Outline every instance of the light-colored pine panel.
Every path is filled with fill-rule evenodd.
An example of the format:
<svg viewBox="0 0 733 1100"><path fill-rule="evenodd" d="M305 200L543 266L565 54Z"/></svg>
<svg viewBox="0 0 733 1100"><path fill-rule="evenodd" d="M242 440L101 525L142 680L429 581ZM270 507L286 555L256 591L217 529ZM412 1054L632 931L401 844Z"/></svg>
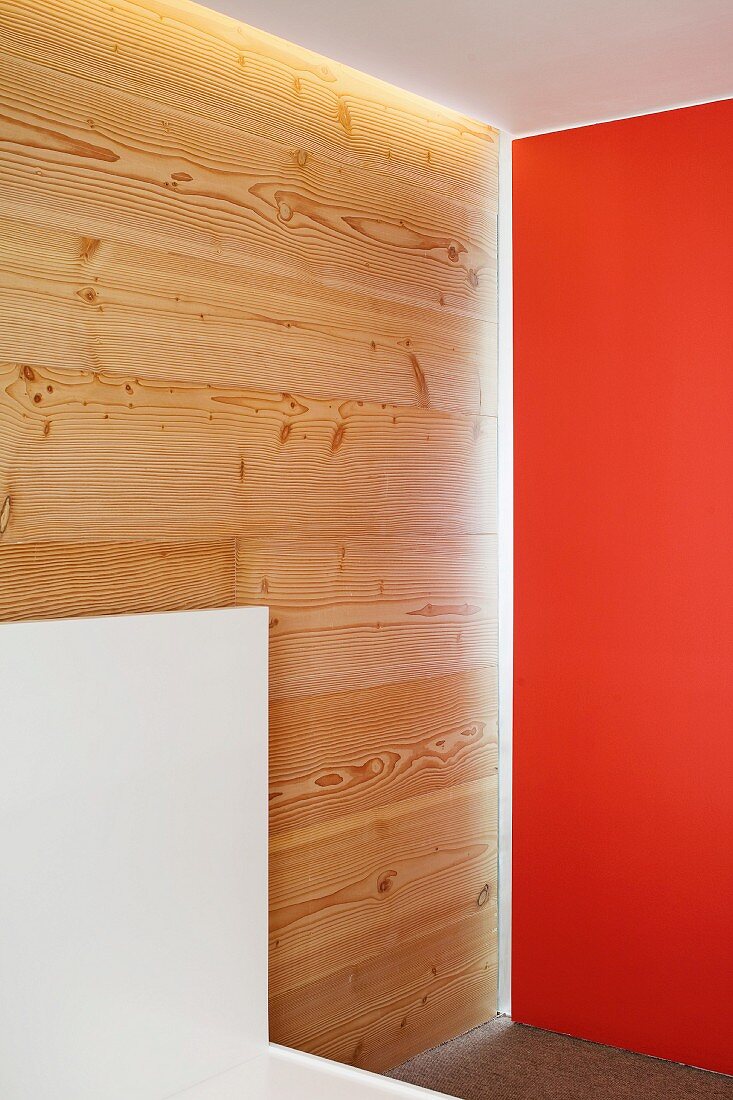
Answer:
<svg viewBox="0 0 733 1100"><path fill-rule="evenodd" d="M371 172L385 169L423 181L427 189L447 189L485 205L496 192L498 133L494 129L277 38L183 0L62 0L5 0L1 24L10 49L59 71L99 79L107 84L189 115L220 121L271 140L335 153Z"/></svg>
<svg viewBox="0 0 733 1100"><path fill-rule="evenodd" d="M354 690L359 687L414 680L418 676L434 676L497 663L497 621L481 616L483 611L473 612L473 621L450 619L447 614L440 620L404 623L390 620L391 609L385 608L387 614L375 622L368 621L345 626L334 625L326 629L307 625L292 625L276 611L270 617L271 699L309 696L314 692ZM350 608L350 617L356 616Z"/></svg>
<svg viewBox="0 0 733 1100"><path fill-rule="evenodd" d="M80 162L93 159L87 138L92 130L96 143L111 143L106 156L133 157L135 163L156 165L149 178L168 184L168 190L188 195L198 175L214 174L218 190L235 202L244 185L275 179L288 187L302 188L338 207L358 202L378 207L384 220L425 219L425 175L412 178L370 170L334 157L331 146L317 152L294 150L291 136L284 144L263 138L250 129L244 144L241 130L228 125L220 116L215 120L169 109L134 94L120 92L106 83L56 71L52 87L37 87L45 66L6 50L0 77L0 99L5 125L12 128L14 116L21 127L25 116L33 126L41 113L45 125L41 133L36 125L36 147L39 156L50 164L60 160L54 154L65 152ZM483 205L470 205L443 189L430 192L429 213L433 221L467 241L488 250L495 247L496 227ZM459 269L466 266L467 244L451 262ZM67 129L78 133L80 145L75 151L71 135L64 141Z"/></svg>
<svg viewBox="0 0 733 1100"><path fill-rule="evenodd" d="M249 269L378 294L384 298L452 309L474 316L488 316L496 293L496 221L492 217L472 225L456 208L444 212L420 202L420 194L390 198L390 192L374 193L356 177L335 185L344 172L304 180L290 150L272 149L268 171L257 156L253 165L235 149L228 151L221 136L218 157L187 156L184 140L176 155L164 155L158 136L164 129L159 118L147 119L128 107L122 136L110 126L90 129L88 119L98 108L97 86L82 82L66 93L79 114L73 123L63 109L64 87L52 89L59 118L48 117L53 108L43 103L37 74L31 76L33 93L23 94L24 67L0 81L0 140L4 148L0 185L4 208L27 219L49 221L97 238L111 237L208 259L216 259ZM205 139L213 146L217 137L206 133Z"/></svg>
<svg viewBox="0 0 733 1100"><path fill-rule="evenodd" d="M235 562L233 542L227 541L189 544L124 543L45 543L29 545L0 545L0 621L142 612L153 612L225 607L233 604Z"/></svg>
<svg viewBox="0 0 733 1100"><path fill-rule="evenodd" d="M240 602L319 611L327 621L334 614L355 612L363 617L363 609L378 604L405 605L404 615L431 618L444 616L459 622L474 611L470 600L482 600L494 616L497 596L496 535L488 534L453 538L432 538L419 542L409 538L366 536L359 537L335 536L320 540L295 537L277 539L241 538L237 550L237 594Z"/></svg>
<svg viewBox="0 0 733 1100"><path fill-rule="evenodd" d="M495 493L489 471L495 466L495 421L491 417L461 418L438 412L348 401L322 402L307 397L201 386L172 386L142 380L0 364L0 502L7 513L0 533L6 542L35 540L190 539L254 533L271 536L293 533L411 533L424 536L494 529Z"/></svg>
<svg viewBox="0 0 733 1100"><path fill-rule="evenodd" d="M245 273L233 266L3 217L0 221L0 326L12 326L14 359L28 365L87 369L128 376L138 374L171 382L206 380L211 383L303 392L328 399L338 391L358 399L404 405L429 403L432 408L493 415L496 411L494 359L496 324L367 297L252 271Z"/></svg>
<svg viewBox="0 0 733 1100"><path fill-rule="evenodd" d="M308 824L312 826L357 812L378 811L380 806L441 790L450 790L471 781L492 775L498 769L496 667L489 666L439 677L272 702L270 708L270 832L272 836Z"/></svg>
<svg viewBox="0 0 733 1100"><path fill-rule="evenodd" d="M337 971L390 950L418 927L426 934L454 923L471 914L486 883L492 896L496 886L496 825L489 808L496 803L496 780L494 776L313 826L295 829L271 838L270 853L270 984L274 996L307 985Z"/></svg>
<svg viewBox="0 0 733 1100"><path fill-rule="evenodd" d="M495 909L491 901L457 923L424 936L418 930L386 952L302 988L270 999L270 1027L281 1043L339 1061L378 1072L390 1069L420 1052L483 1023L496 1013L497 947ZM399 990L395 990L395 973L399 973Z"/></svg>
<svg viewBox="0 0 733 1100"><path fill-rule="evenodd" d="M241 540L238 547L237 602L270 605L270 655L271 699L348 690L396 681L409 681L497 662L495 537L466 537L461 540L354 539L332 538L323 542Z"/></svg>

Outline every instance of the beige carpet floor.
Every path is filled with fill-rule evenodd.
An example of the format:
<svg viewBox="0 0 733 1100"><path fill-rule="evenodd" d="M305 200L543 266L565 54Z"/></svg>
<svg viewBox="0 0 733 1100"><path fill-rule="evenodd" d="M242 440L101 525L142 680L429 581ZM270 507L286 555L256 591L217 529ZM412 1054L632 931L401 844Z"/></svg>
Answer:
<svg viewBox="0 0 733 1100"><path fill-rule="evenodd" d="M498 1018L450 1042L419 1055L393 1071L389 1076L467 1100L733 1100L733 1078L627 1052L514 1023L504 1017Z"/></svg>

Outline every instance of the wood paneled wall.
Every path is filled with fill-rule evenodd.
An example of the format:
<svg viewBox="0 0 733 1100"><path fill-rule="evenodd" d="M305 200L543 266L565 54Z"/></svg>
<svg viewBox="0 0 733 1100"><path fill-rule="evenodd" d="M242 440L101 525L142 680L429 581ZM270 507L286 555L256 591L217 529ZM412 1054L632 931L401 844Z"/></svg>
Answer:
<svg viewBox="0 0 733 1100"><path fill-rule="evenodd" d="M0 9L0 617L11 619L263 603L271 607L271 1026L273 1040L380 1070L484 1020L495 1012L496 763L495 343L497 132L183 0L5 0Z"/></svg>

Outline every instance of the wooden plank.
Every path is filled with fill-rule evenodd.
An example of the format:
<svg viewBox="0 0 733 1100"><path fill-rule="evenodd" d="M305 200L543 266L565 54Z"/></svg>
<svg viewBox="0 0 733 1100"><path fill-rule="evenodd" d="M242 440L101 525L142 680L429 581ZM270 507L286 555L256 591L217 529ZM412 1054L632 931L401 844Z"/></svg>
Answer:
<svg viewBox="0 0 733 1100"><path fill-rule="evenodd" d="M426 935L412 935L387 951L313 983L270 1000L270 1030L279 1043L380 1073L431 1047L488 1021L496 1012L497 948L495 909L491 902L456 923ZM395 973L399 974L399 987L395 983Z"/></svg>
<svg viewBox="0 0 733 1100"><path fill-rule="evenodd" d="M0 621L5 621L224 607L233 604L235 563L233 542L229 541L185 544L127 543L48 543L0 546Z"/></svg>
<svg viewBox="0 0 733 1100"><path fill-rule="evenodd" d="M0 369L0 504L6 511L2 537L7 542L50 540L170 539L176 541L247 534L274 536L292 533L408 533L425 536L495 529L495 495L489 471L495 466L495 423L492 417L461 418L427 409L409 409L349 401L322 402L307 397L201 386L177 387L141 380L5 364Z"/></svg>
<svg viewBox="0 0 733 1100"><path fill-rule="evenodd" d="M270 702L270 833L272 837L303 825L314 826L357 812L379 811L380 806L433 792L449 790L495 773L498 765L496 668L485 667L435 678Z"/></svg>
<svg viewBox="0 0 733 1100"><path fill-rule="evenodd" d="M407 681L485 665L497 660L495 537L453 539L331 538L320 542L297 540L241 540L238 545L237 598L241 604L262 603L271 607L270 628L271 699L348 690L396 681Z"/></svg>
<svg viewBox="0 0 733 1100"><path fill-rule="evenodd" d="M361 172L311 172L306 180L290 148L257 148L221 128L196 135L197 122L188 119L188 133L168 152L159 136L166 133L160 118L113 102L108 109L115 122L89 128L88 119L100 110L98 86L87 81L48 87L46 102L39 71L7 58L0 70L0 141L4 149L1 179L4 207L26 218L53 222L97 239L111 237L270 273L379 294L383 298L449 309L479 317L491 311L496 287L496 220L491 218L468 218L460 207L441 212L437 202L426 206L415 188L409 197L374 188L373 178ZM188 150L198 136L200 149Z"/></svg>
<svg viewBox="0 0 733 1100"><path fill-rule="evenodd" d="M496 227L487 216L487 204L471 205L443 189L433 191L426 211L424 174L411 179L340 160L330 146L312 153L293 149L292 135L284 143L263 138L254 131L230 126L221 117L210 119L162 107L153 100L123 92L99 80L84 79L75 73L54 72L52 87L38 87L39 77L47 71L44 63L12 53L12 38L5 50L0 75L0 96L5 139L12 146L15 127L33 126L36 152L47 164L60 163L60 152L77 164L102 159L113 166L130 157L130 163L151 166L150 178L173 194L185 195L196 192L190 185L209 176L218 193L238 203L242 184L277 179L286 187L306 188L315 197L320 194L336 207L360 202L379 209L382 219L405 220L426 218L485 249L495 244ZM452 262L459 267L466 257L462 251ZM101 146L112 145L103 152Z"/></svg>
<svg viewBox="0 0 733 1100"><path fill-rule="evenodd" d="M496 804L496 780L494 776L316 825L295 829L270 839L270 985L275 996L298 988L391 949L419 928L426 934L461 920L475 909L478 897L486 882L495 893L496 865L496 826L488 807Z"/></svg>
<svg viewBox="0 0 733 1100"><path fill-rule="evenodd" d="M338 390L356 399L404 405L421 404L426 389L432 408L493 415L496 411L494 356L497 324L358 295L293 279L278 278L224 264L8 218L0 218L0 326L13 333L13 359L31 366L94 370L128 377L135 374L171 382L207 382L310 393L326 400L334 395L336 369ZM415 363L425 384L419 384Z"/></svg>
<svg viewBox="0 0 733 1100"><path fill-rule="evenodd" d="M471 535L459 538L432 538L420 543L407 537L381 537L371 534L359 537L337 536L319 540L294 537L277 539L241 538L237 547L237 596L241 603L263 603L279 609L289 607L322 613L324 621L332 621L333 615L355 610L360 619L374 603L404 606L404 615L415 612L418 617L443 617L459 622L471 616L473 599L486 604L490 615L497 613L496 535Z"/></svg>
<svg viewBox="0 0 733 1100"><path fill-rule="evenodd" d="M483 615L480 605L470 605L478 607L471 622L445 614L443 619L398 621L401 617L416 613L384 606L386 614L373 621L321 628L308 625L311 617L282 615L276 610L270 617L271 696L273 700L311 695L315 692L355 690L359 685L371 686L481 667L497 662L497 622ZM343 618L355 618L358 613L351 604L344 608Z"/></svg>
<svg viewBox="0 0 733 1100"><path fill-rule="evenodd" d="M100 0L56 0L51 7L43 0L6 0L1 14L7 49L33 60L40 57L57 72L83 75L164 106L169 110L220 121L282 144L295 140L301 148L324 149L371 171L383 171L424 180L426 188L452 192L486 206L488 197L496 193L498 133L492 128L287 42L183 0L119 0L113 6Z"/></svg>

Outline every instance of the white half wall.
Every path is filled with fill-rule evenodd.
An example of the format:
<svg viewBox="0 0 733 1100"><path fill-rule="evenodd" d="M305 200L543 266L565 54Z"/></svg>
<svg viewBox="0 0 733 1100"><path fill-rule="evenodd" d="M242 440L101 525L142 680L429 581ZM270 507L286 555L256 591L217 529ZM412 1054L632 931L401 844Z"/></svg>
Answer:
<svg viewBox="0 0 733 1100"><path fill-rule="evenodd" d="M262 1054L267 1046L267 608L213 611L1 625L0 630L0 1013L0 1094L4 1100L159 1100Z"/></svg>

